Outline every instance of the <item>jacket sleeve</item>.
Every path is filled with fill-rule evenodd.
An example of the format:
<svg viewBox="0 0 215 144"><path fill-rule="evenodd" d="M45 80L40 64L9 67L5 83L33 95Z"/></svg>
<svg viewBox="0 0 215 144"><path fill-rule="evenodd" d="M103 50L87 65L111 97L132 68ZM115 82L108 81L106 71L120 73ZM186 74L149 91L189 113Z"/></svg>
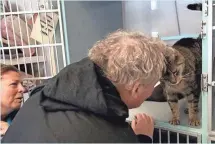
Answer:
<svg viewBox="0 0 215 144"><path fill-rule="evenodd" d="M152 139L148 136L144 135L137 135L138 139L139 142L142 143L152 143Z"/></svg>

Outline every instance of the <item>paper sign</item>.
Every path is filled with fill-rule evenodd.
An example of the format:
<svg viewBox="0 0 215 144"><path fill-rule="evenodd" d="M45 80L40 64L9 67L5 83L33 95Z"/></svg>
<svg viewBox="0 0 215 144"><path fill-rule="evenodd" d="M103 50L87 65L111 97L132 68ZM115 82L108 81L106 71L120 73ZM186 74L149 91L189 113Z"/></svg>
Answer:
<svg viewBox="0 0 215 144"><path fill-rule="evenodd" d="M58 22L59 16L58 18L58 14L49 12L50 13L45 13L39 15L41 16L37 16L35 23L33 24L33 28L31 34L31 38L32 38L39 42L43 44L47 44L52 43L53 39L54 31L55 33L56 26Z"/></svg>

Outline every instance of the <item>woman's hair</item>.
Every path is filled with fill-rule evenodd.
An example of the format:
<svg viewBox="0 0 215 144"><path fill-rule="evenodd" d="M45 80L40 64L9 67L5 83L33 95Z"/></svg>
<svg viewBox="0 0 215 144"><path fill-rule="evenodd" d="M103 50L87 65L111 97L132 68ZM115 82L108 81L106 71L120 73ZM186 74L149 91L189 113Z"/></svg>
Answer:
<svg viewBox="0 0 215 144"><path fill-rule="evenodd" d="M165 60L164 53L167 46L164 42L156 38L150 37L138 32L130 32L122 30L118 30L110 34L102 40L97 42L89 51L89 58L96 64L101 67L106 75L114 84L133 85L135 81L139 81L143 84L149 84L160 79L165 68Z"/></svg>
<svg viewBox="0 0 215 144"><path fill-rule="evenodd" d="M6 73L10 71L19 72L19 71L15 66L11 65L1 64L0 62L0 76L1 76Z"/></svg>

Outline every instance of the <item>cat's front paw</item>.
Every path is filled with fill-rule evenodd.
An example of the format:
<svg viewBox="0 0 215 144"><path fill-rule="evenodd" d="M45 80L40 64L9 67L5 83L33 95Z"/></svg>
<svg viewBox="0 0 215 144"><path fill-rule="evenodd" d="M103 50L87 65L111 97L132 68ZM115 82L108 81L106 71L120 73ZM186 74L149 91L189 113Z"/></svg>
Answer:
<svg viewBox="0 0 215 144"><path fill-rule="evenodd" d="M180 124L180 120L175 118L174 118L168 122L172 125L179 125Z"/></svg>
<svg viewBox="0 0 215 144"><path fill-rule="evenodd" d="M188 108L185 108L184 111L185 114L189 114L189 112ZM200 112L199 111L199 109L196 109L196 113Z"/></svg>
<svg viewBox="0 0 215 144"><path fill-rule="evenodd" d="M189 125L192 126L199 126L200 124L200 120L198 119L190 119L189 121Z"/></svg>

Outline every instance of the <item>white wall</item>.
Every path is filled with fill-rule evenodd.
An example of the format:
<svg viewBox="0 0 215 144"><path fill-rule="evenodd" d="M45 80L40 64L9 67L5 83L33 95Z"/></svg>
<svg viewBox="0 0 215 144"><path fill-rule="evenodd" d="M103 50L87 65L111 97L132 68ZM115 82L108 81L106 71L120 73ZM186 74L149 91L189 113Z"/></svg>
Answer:
<svg viewBox="0 0 215 144"><path fill-rule="evenodd" d="M95 42L101 39L109 33L118 29L122 28L122 6L121 1L65 1L65 6L66 18L68 34L68 39L71 63L75 62L87 56L89 50Z"/></svg>
<svg viewBox="0 0 215 144"><path fill-rule="evenodd" d="M201 19L202 21L201 11L192 11L187 9L187 5L190 3L201 2L201 0L156 0L158 1L157 5L157 9L152 11L151 8L151 0L144 0L142 1L123 1L123 26L125 29L141 31L150 35L152 31L159 32L159 37L163 37L176 36L183 35L194 34L198 35L201 30ZM171 115L171 111L169 108L168 103L161 103L151 102L145 101L139 108L130 110L129 120L133 118L134 114L141 112L144 112L152 116L157 120L166 121L166 122L170 119ZM187 116L183 115L181 121L182 125L186 125L187 121L186 117ZM180 103L181 108L184 108L185 101L184 103L183 99ZM176 41L172 40L171 41L167 41L167 43L172 44ZM166 111L159 111L163 108ZM181 114L183 114L183 109L181 109Z"/></svg>
<svg viewBox="0 0 215 144"><path fill-rule="evenodd" d="M123 4L123 25L125 29L139 30L150 35L152 31L157 31L161 37L174 36L188 34L198 34L200 33L201 25L201 12L199 11L193 11L189 10L186 8L188 3L192 3L202 1L200 0L161 0L157 2L157 9L152 11L151 8L151 4L150 0L146 0L142 1L124 1Z"/></svg>

